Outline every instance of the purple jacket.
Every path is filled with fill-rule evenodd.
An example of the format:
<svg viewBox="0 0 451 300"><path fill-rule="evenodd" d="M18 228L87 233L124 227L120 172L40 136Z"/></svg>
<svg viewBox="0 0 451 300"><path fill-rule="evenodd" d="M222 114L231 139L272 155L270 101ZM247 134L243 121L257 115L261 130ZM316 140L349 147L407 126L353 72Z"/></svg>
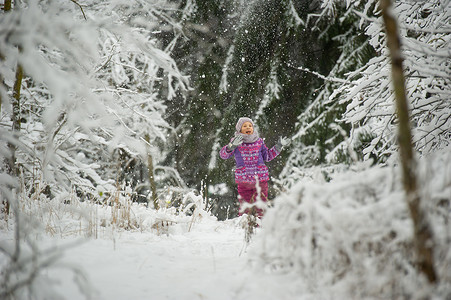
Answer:
<svg viewBox="0 0 451 300"><path fill-rule="evenodd" d="M264 163L270 161L279 155L281 153L274 147L268 149L261 137L252 143L243 143L240 145L232 152L227 151L227 146L224 146L220 151L220 157L223 159L227 159L235 155L236 164L235 177L235 183L255 183L256 181L255 176L258 176L259 182L269 181L269 176L268 169Z"/></svg>

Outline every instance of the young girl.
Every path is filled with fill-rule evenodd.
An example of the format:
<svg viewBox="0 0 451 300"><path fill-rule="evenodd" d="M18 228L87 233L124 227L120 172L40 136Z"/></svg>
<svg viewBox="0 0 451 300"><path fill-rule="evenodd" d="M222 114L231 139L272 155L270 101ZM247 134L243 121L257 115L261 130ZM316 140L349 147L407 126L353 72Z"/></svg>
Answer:
<svg viewBox="0 0 451 300"><path fill-rule="evenodd" d="M280 138L278 143L269 150L254 127L254 123L250 118L242 117L237 121L235 135L231 140L229 144L223 147L220 151L220 156L223 160L234 156L236 161L235 180L237 184L239 197L240 207L239 216L244 213L249 214L249 209L242 210L244 203L254 203L257 198L257 188L261 190L260 197L265 203L268 199L268 186L269 176L268 169L264 163L270 161L279 155L283 148L290 144L290 140L286 138ZM262 209L256 209L256 215L260 218L263 214Z"/></svg>

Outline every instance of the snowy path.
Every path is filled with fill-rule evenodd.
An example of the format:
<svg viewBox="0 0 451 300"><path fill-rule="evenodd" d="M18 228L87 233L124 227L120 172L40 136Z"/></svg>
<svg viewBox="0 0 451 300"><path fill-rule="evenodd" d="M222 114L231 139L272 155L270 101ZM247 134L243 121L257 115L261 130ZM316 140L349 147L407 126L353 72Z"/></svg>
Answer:
<svg viewBox="0 0 451 300"><path fill-rule="evenodd" d="M190 299L206 299L223 300L240 299L300 299L290 294L290 285L282 278L264 274L255 275L247 265L246 252L240 256L244 243L244 232L240 226L231 222L211 222L200 225L190 232L158 236L153 233L123 232L114 239L102 239L92 240L65 252L63 262L83 267L89 281L96 291L93 298L98 300L151 299ZM81 294L73 283L72 275L65 271L52 271L53 275L62 281L61 290L68 299L82 299ZM281 289L286 297L281 297Z"/></svg>

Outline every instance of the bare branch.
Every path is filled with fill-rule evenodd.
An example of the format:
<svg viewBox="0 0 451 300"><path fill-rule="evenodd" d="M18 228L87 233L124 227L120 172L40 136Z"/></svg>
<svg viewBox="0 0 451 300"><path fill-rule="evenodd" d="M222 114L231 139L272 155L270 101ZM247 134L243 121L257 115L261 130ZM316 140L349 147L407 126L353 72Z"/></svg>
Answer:
<svg viewBox="0 0 451 300"><path fill-rule="evenodd" d="M85 20L87 20L87 18L82 7L78 2L74 0L69 0L71 1L78 6L79 6L80 9L82 13Z"/></svg>

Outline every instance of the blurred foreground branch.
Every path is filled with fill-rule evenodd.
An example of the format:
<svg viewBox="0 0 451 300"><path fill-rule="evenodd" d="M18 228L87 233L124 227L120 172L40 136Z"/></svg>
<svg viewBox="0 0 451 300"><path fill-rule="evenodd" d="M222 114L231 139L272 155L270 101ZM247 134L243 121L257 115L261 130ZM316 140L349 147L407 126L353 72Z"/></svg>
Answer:
<svg viewBox="0 0 451 300"><path fill-rule="evenodd" d="M389 50L392 67L392 78L396 104L397 114L399 122L398 133L398 139L400 155L402 167L403 183L410 212L414 227L414 242L420 271L426 276L430 283L434 283L438 281L434 265L434 256L433 258L434 243L433 232L426 218L425 212L420 208L421 200L419 195L416 174L416 163L413 151L412 142L412 135L410 125L410 121L405 88L405 80L403 72L403 61L401 53L400 40L398 33L397 23L393 15L391 0L380 0L380 4L385 26L387 42L387 46Z"/></svg>

